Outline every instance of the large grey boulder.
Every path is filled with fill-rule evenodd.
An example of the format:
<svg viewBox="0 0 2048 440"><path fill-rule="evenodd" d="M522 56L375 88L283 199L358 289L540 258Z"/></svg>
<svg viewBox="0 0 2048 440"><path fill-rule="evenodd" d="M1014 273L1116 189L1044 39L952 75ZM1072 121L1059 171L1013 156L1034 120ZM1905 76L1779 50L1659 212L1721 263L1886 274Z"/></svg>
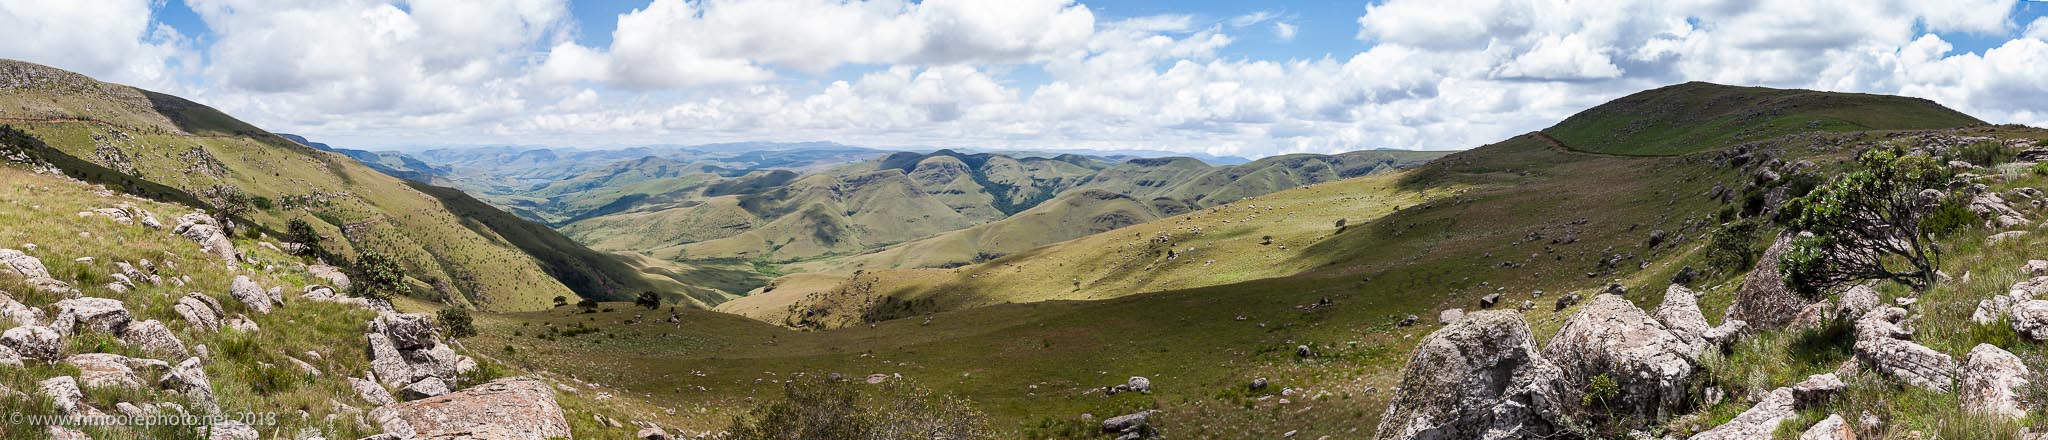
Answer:
<svg viewBox="0 0 2048 440"><path fill-rule="evenodd" d="M5 292L0 290L0 327L23 326L29 326L40 325L43 318L42 310L27 306L17 301Z"/></svg>
<svg viewBox="0 0 2048 440"><path fill-rule="evenodd" d="M199 244L206 253L219 257L230 266L236 264L238 253L234 247L232 241L226 235L221 228L213 224L211 218L202 214L193 213L180 217L180 224L173 229L173 233Z"/></svg>
<svg viewBox="0 0 2048 440"><path fill-rule="evenodd" d="M1146 410L1134 413L1106 418L1102 423L1102 430L1106 433L1137 433L1148 428L1149 418L1157 410Z"/></svg>
<svg viewBox="0 0 2048 440"><path fill-rule="evenodd" d="M1727 344L1746 326L1746 322L1739 320L1729 320L1719 327L1710 326L1698 305L1698 294L1685 287L1674 284L1667 288L1663 301L1656 310L1654 315L1672 335L1677 337L1689 347L1688 356L1696 360L1701 355L1710 350L1718 350Z"/></svg>
<svg viewBox="0 0 2048 440"><path fill-rule="evenodd" d="M188 351L182 341L178 339L172 331L160 321L154 320L131 322L121 336L122 341L126 344L134 346L154 355L169 358L181 358L188 355Z"/></svg>
<svg viewBox="0 0 2048 440"><path fill-rule="evenodd" d="M1727 310L1724 320L1729 319L1741 320L1754 327L1766 329L1777 329L1789 323L1809 301L1786 288L1778 263L1785 253L1791 249L1794 236L1788 233L1779 235L1760 257L1739 288L1734 301Z"/></svg>
<svg viewBox="0 0 2048 440"><path fill-rule="evenodd" d="M1913 333L1903 325L1907 315L1906 310L1896 307L1883 307L1872 311L1856 322L1857 339L1853 347L1858 361L1881 373L1912 385L1937 392L1947 392L1952 389L1958 364L1951 356L1907 340Z"/></svg>
<svg viewBox="0 0 2048 440"><path fill-rule="evenodd" d="M209 414L216 412L218 408L210 381L202 366L199 357L186 358L159 378L158 385L165 389L182 394Z"/></svg>
<svg viewBox="0 0 2048 440"><path fill-rule="evenodd" d="M529 377L511 377L477 385L464 390L418 400L391 404L374 410L372 415L385 429L385 433L404 438L482 438L537 439L571 436L569 426L554 396L554 389L538 379Z"/></svg>
<svg viewBox="0 0 2048 440"><path fill-rule="evenodd" d="M100 332L120 336L133 318L121 301L107 298L82 297L62 300L54 304L59 313L52 321L51 327L61 333L70 334L81 332Z"/></svg>
<svg viewBox="0 0 2048 440"><path fill-rule="evenodd" d="M39 383L39 391L46 397L50 399L60 414L73 415L89 415L96 412L84 401L84 395L75 378L68 376L60 376L44 380Z"/></svg>
<svg viewBox="0 0 2048 440"><path fill-rule="evenodd" d="M1557 366L1571 389L1583 390L1596 376L1605 376L1615 381L1620 388L1618 397L1607 405L1610 414L1639 416L1646 420L1661 420L1681 413L1689 406L1688 385L1696 370L1692 347L1626 299L1619 296L1603 294L1595 297L1564 323L1542 352L1544 358Z"/></svg>
<svg viewBox="0 0 2048 440"><path fill-rule="evenodd" d="M372 381L351 377L348 379L353 390L362 398L367 402L374 406L380 406L392 404L397 400L382 386Z"/></svg>
<svg viewBox="0 0 2048 440"><path fill-rule="evenodd" d="M88 387L138 387L142 385L142 380L130 366L128 358L118 355L103 353L78 354L66 358L62 361L79 369L78 381Z"/></svg>
<svg viewBox="0 0 2048 440"><path fill-rule="evenodd" d="M239 420L225 419L207 426L196 427L203 434L207 440L257 440L261 438L260 433L253 427Z"/></svg>
<svg viewBox="0 0 2048 440"><path fill-rule="evenodd" d="M0 333L0 345L6 346L23 358L47 361L57 361L63 347L61 334L47 327L39 326L23 326L13 328Z"/></svg>
<svg viewBox="0 0 2048 440"><path fill-rule="evenodd" d="M2048 300L2026 300L2013 305L2008 310L2011 320L2010 324L2014 331L2020 335L2036 341L2048 340Z"/></svg>
<svg viewBox="0 0 2048 440"><path fill-rule="evenodd" d="M1799 436L1799 440L1853 440L1857 438L1852 428L1840 414L1831 414L1826 418L1811 426Z"/></svg>
<svg viewBox="0 0 2048 440"><path fill-rule="evenodd" d="M1840 302L1836 310L1837 316L1852 319L1863 316L1873 309L1881 305L1881 298L1874 288L1866 284L1857 284L1843 291L1840 295Z"/></svg>
<svg viewBox="0 0 2048 440"><path fill-rule="evenodd" d="M2002 416L2015 419L2025 416L2026 409L2022 402L2022 392L2028 385L2031 372L2018 357L2000 348L1987 344L1979 344L1970 351L1960 371L1959 397L1964 410Z"/></svg>
<svg viewBox="0 0 2048 440"><path fill-rule="evenodd" d="M218 301L209 296L194 292L187 295L174 304L173 309L193 327L209 332L218 331L222 326L225 315Z"/></svg>
<svg viewBox="0 0 2048 440"><path fill-rule="evenodd" d="M1770 392L1760 401L1728 422L1724 424L1692 436L1690 440L1746 440L1771 439L1780 424L1785 421L1794 418L1797 414L1792 390L1788 388L1779 388Z"/></svg>
<svg viewBox="0 0 2048 440"><path fill-rule="evenodd" d="M407 400L416 400L445 394L450 391L448 385L439 378L430 376L419 380L402 388L399 395Z"/></svg>
<svg viewBox="0 0 2048 440"><path fill-rule="evenodd" d="M1559 370L1544 361L1536 349L1529 325L1516 313L1505 311L1483 311L1467 315L1464 319L1431 333L1416 349L1377 431L1376 439L1498 439L1540 437L1559 432L1553 424L1560 412Z"/></svg>
<svg viewBox="0 0 2048 440"><path fill-rule="evenodd" d="M24 278L28 284L41 291L56 293L66 293L74 291L68 284L53 278L39 259L14 249L0 249L0 267L17 274Z"/></svg>
<svg viewBox="0 0 2048 440"><path fill-rule="evenodd" d="M318 279L325 281L335 289L341 291L347 291L351 286L351 280L346 273L337 267L321 264L307 266L307 273Z"/></svg>
<svg viewBox="0 0 2048 440"><path fill-rule="evenodd" d="M231 281L230 292L231 296L257 313L266 314L270 313L276 305L271 295L251 279L246 276L238 276Z"/></svg>
<svg viewBox="0 0 2048 440"><path fill-rule="evenodd" d="M378 316L370 325L370 332L383 334L400 350L412 350L430 348L437 343L439 335L430 318L421 314L386 313Z"/></svg>
<svg viewBox="0 0 2048 440"><path fill-rule="evenodd" d="M379 382L394 387L407 387L427 378L436 378L445 383L455 383L468 366L474 366L474 360L454 352L452 348L440 342L440 334L434 327L430 318L417 314L384 313L368 324L365 337L372 372Z"/></svg>
<svg viewBox="0 0 2048 440"><path fill-rule="evenodd" d="M1972 322L1984 325L1993 324L2012 315L2013 308L2023 303L2033 300L2032 293L2027 290L2019 289L2012 289L2003 294L1995 295L1979 301L1971 317Z"/></svg>

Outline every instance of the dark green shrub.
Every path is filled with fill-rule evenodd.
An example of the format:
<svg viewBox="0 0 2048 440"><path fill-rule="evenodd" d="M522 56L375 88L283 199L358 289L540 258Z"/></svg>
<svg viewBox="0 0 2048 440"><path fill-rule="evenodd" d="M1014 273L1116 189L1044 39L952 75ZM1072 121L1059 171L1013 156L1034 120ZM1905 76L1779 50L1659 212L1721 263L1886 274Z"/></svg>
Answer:
<svg viewBox="0 0 2048 440"><path fill-rule="evenodd" d="M655 292L647 291L649 292L642 292L635 298L634 305L645 308L649 310L655 310L660 307L661 299Z"/></svg>
<svg viewBox="0 0 2048 440"><path fill-rule="evenodd" d="M1894 147L1869 150L1857 156L1862 168L1839 176L1805 196L1792 200L1796 213L1787 226L1813 235L1794 241L1794 248L1784 255L1781 268L1789 285L1811 299L1830 288L1870 279L1891 280L1921 290L1934 282L1937 251L1933 246L1934 238L1923 225L1925 218L1918 193L1923 189L1944 187L1950 176L1946 168L1925 154L1907 153Z"/></svg>
<svg viewBox="0 0 2048 440"><path fill-rule="evenodd" d="M403 270L398 262L382 253L374 250L364 249L359 252L354 267L356 274L352 288L356 296L387 301L401 293L405 289Z"/></svg>
<svg viewBox="0 0 2048 440"><path fill-rule="evenodd" d="M1709 267L1716 272L1724 274L1738 273L1752 267L1761 252L1758 242L1761 234L1761 224L1754 220L1739 220L1721 226L1711 233L1706 257Z"/></svg>
<svg viewBox="0 0 2048 440"><path fill-rule="evenodd" d="M465 309L451 307L437 311L437 317L440 325L452 338L463 338L477 335L473 319L469 311Z"/></svg>

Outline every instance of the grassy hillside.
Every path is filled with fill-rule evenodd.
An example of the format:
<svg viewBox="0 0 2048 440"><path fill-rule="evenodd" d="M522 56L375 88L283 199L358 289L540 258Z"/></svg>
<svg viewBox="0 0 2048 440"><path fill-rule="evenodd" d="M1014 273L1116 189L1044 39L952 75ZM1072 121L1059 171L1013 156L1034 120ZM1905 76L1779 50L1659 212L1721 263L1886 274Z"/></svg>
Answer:
<svg viewBox="0 0 2048 440"><path fill-rule="evenodd" d="M273 240L236 237L233 244L258 264L232 270L193 242L168 231L117 223L104 216L81 216L76 213L126 205L168 221L196 208L137 197L54 173L39 173L24 165L0 160L0 225L0 248L18 250L41 261L54 278L80 290L78 296L120 300L136 322L155 319L189 350L208 349L207 360L201 364L222 414L275 415L273 424L255 424L261 438L292 438L306 431L328 438L359 438L380 432L373 419L357 420L377 405L360 398L346 378L366 376L371 369L364 348L364 325L377 313L360 307L301 299L304 286L327 283L306 271L306 261L259 245ZM605 426L592 417L633 420L639 416L589 395L571 379L542 372L514 370L489 359L492 354L456 346L458 350L478 358L485 366L466 378L464 386L504 375L540 374L568 389L556 395L576 436L584 438L624 438L632 430ZM55 402L38 392L42 381L60 376L84 377L78 367L62 362L29 361L0 369L0 406L24 415L56 415ZM114 415L118 404L179 403L195 414L201 411L193 400L155 385L164 369L136 367L142 386L81 384L85 404ZM159 351L103 333L81 331L67 337L57 356L106 353L178 364L188 356ZM174 310L173 304L190 293L218 300L228 314L249 319L257 329L209 331L196 327ZM0 269L0 294L40 311L45 324L57 313L54 303L75 296L38 290L12 270ZM74 426L94 438L198 439L202 433L176 426ZM236 276L249 276L257 285L282 289L286 304L270 314L258 313L226 293ZM134 263L164 279L161 285L131 278L136 286L124 291L108 287L122 271L116 263ZM0 425L0 439L51 439L43 427L17 422ZM401 310L432 312L431 305L401 299ZM0 317L0 327L12 329L19 323ZM317 374L300 369L291 359L301 360ZM180 287L171 278L191 280Z"/></svg>
<svg viewBox="0 0 2048 440"><path fill-rule="evenodd" d="M1935 129L1984 124L1980 120L1922 99L1894 96L1730 86L1692 82L1635 93L1574 115L1543 131L1575 149L1599 153L1633 155L1668 155L1710 150L1802 132L1843 132L1847 131Z"/></svg>
<svg viewBox="0 0 2048 440"><path fill-rule="evenodd" d="M554 232L499 221L471 222L490 213L477 210L458 216L442 200L339 154L319 151L250 126L204 106L170 96L97 81L72 73L18 61L0 61L0 121L25 134L8 137L11 148L36 151L51 162L71 163L81 177L148 183L152 196L194 203L214 203L202 195L217 187L232 188L251 197L253 208L246 217L258 231L282 231L289 219L307 219L335 250L347 258L362 248L377 249L400 260L427 298L507 310L546 308L555 296L623 297L621 291L655 287L637 277L587 269L596 263L537 259L522 249L561 246L538 243Z"/></svg>

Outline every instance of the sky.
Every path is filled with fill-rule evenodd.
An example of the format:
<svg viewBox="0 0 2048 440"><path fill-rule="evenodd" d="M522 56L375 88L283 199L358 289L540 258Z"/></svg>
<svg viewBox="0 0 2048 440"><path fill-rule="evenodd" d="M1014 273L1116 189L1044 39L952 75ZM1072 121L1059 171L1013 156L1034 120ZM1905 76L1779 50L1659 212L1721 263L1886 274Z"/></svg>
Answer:
<svg viewBox="0 0 2048 440"><path fill-rule="evenodd" d="M1575 112L1633 92L1686 81L1920 96L1995 123L2048 124L2048 2L2028 0L1382 0L1378 1L772 0L0 0L0 55L193 99L265 128L349 148L400 149L463 145L611 146L756 141L832 141L863 146L1161 150L1252 157L1301 152L1328 153L1375 148L1464 149L1545 127Z"/></svg>

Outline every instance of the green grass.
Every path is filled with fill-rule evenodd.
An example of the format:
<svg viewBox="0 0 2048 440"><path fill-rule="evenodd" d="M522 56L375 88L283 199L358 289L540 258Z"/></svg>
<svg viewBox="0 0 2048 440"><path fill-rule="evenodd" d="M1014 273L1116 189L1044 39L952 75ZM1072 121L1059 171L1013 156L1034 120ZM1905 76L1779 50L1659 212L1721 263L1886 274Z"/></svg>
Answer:
<svg viewBox="0 0 2048 440"><path fill-rule="evenodd" d="M1923 99L1890 96L1730 86L1693 82L1640 92L1581 112L1544 131L1572 148L1598 153L1628 155L1670 155L1720 149L1744 142L1766 140L1795 133L1882 130L1938 129L1984 124L1977 119Z"/></svg>

